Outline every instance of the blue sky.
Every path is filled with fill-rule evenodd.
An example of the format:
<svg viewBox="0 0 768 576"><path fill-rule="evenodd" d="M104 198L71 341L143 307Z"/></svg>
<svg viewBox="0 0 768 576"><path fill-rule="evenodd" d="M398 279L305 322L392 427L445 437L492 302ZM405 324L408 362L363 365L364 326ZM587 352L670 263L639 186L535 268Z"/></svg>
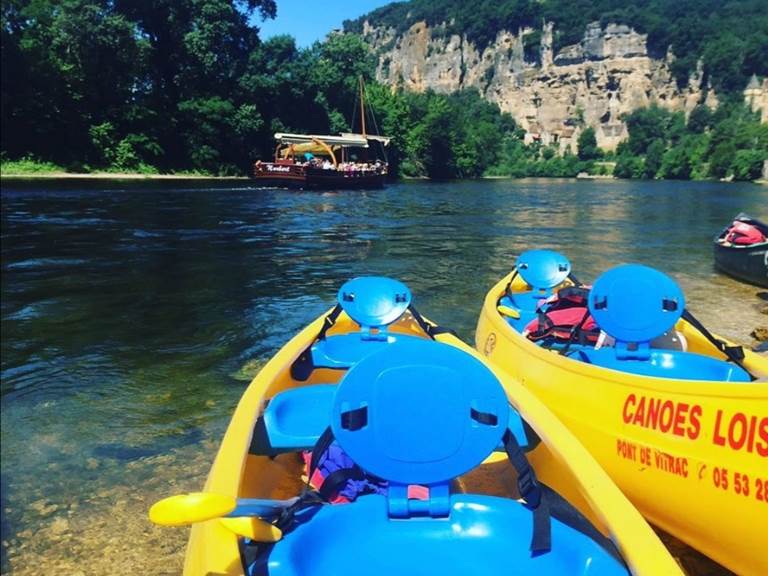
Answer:
<svg viewBox="0 0 768 576"><path fill-rule="evenodd" d="M332 29L341 28L343 20L353 19L381 6L391 3L394 0L322 0L318 2L307 0L277 0L277 17L273 20L257 21L257 26L261 29L260 36L263 40L279 34L288 34L294 37L298 46L303 48L311 45L314 41L323 39Z"/></svg>

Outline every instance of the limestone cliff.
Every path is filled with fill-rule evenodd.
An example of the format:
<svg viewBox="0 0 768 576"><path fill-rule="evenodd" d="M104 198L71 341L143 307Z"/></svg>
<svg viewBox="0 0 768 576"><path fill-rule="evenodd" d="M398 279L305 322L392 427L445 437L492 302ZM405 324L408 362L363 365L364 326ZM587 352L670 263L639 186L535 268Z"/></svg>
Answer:
<svg viewBox="0 0 768 576"><path fill-rule="evenodd" d="M599 146L609 151L627 136L627 128L621 120L621 114L655 103L666 108L688 112L701 102L714 107L718 100L713 91L703 84L701 71L692 75L687 86L679 88L670 71L671 53L663 61L649 57L645 36L624 25L610 24L603 29L597 22L588 26L580 43L563 48L554 54L552 48L553 25L546 23L540 31L529 29L499 32L491 44L481 51L464 36L446 34L446 25L430 28L423 22L417 22L399 37L393 29L376 27L365 21L362 35L378 54L377 76L380 81L415 91L433 90L445 93L472 87L510 113L526 132L528 141L538 140L545 144L556 144L563 150L569 146L575 151L579 132L586 126L594 127ZM529 39L540 37L532 52ZM526 58L526 48L537 56Z"/></svg>
<svg viewBox="0 0 768 576"><path fill-rule="evenodd" d="M751 107L752 112L761 112L761 122L768 123L768 78L764 78L762 85L754 74L743 92L746 104Z"/></svg>

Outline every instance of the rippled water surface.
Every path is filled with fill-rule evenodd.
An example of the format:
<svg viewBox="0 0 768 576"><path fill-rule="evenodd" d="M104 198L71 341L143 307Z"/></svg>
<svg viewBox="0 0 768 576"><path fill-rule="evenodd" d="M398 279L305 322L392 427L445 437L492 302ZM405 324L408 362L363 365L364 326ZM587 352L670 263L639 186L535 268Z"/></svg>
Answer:
<svg viewBox="0 0 768 576"><path fill-rule="evenodd" d="M304 192L249 188L247 184L139 183L2 183L2 572L17 574L85 574L108 573L169 574L180 573L186 531L154 529L145 518L152 500L182 490L200 489L226 423L245 385L263 363L300 328L330 306L340 283L355 275L378 274L399 277L412 288L418 309L471 342L477 315L486 290L510 269L518 252L531 247L550 247L568 254L581 281L589 281L609 266L628 261L652 265L672 275L686 291L689 306L711 329L752 346L751 330L768 324L757 289L717 274L712 267L711 239L738 211L768 217L768 187L747 184L493 180L455 183L402 183L380 191Z"/></svg>

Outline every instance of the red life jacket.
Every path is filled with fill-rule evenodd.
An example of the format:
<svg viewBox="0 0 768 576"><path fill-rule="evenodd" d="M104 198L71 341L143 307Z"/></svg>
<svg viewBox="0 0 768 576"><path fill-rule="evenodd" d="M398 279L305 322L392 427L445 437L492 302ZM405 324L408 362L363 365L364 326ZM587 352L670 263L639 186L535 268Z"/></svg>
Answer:
<svg viewBox="0 0 768 576"><path fill-rule="evenodd" d="M732 225L728 230L725 239L728 242L739 245L749 245L764 242L766 241L766 237L757 227L745 222L738 221L734 221Z"/></svg>
<svg viewBox="0 0 768 576"><path fill-rule="evenodd" d="M531 340L536 341L548 338L561 341L573 340L582 343L595 343L601 331L589 313L587 302L589 287L566 287L539 304L537 318L531 321L524 329L524 334Z"/></svg>

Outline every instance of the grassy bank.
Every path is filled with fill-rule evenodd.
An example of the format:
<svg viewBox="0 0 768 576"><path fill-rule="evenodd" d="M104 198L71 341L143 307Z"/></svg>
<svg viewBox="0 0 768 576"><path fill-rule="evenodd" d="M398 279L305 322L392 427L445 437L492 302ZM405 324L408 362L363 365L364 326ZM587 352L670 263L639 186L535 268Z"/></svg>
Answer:
<svg viewBox="0 0 768 576"><path fill-rule="evenodd" d="M0 177L5 178L38 179L155 179L246 179L246 176L218 176L210 173L198 171L184 171L164 174L151 167L145 166L141 171L101 170L72 171L62 166L50 162L42 161L30 157L17 160L3 160L0 164Z"/></svg>
<svg viewBox="0 0 768 576"><path fill-rule="evenodd" d="M4 176L12 174L21 176L26 175L45 175L55 173L62 173L66 172L65 168L51 162L41 161L28 157L17 160L9 160L3 159L0 163L0 174Z"/></svg>
<svg viewBox="0 0 768 576"><path fill-rule="evenodd" d="M16 173L1 171L0 178L7 179L80 179L145 180L180 180L199 179L222 180L248 180L247 176L215 176L196 173L152 174L109 172L78 173L64 172Z"/></svg>

